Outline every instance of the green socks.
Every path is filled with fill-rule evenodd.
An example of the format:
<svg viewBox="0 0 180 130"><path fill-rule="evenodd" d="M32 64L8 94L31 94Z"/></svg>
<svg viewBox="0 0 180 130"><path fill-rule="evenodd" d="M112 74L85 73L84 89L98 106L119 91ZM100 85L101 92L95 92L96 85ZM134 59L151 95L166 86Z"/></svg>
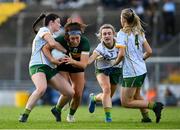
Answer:
<svg viewBox="0 0 180 130"><path fill-rule="evenodd" d="M156 107L156 103L154 102L149 102L148 107L150 109L152 109Z"/></svg>
<svg viewBox="0 0 180 130"><path fill-rule="evenodd" d="M28 114L32 111L28 109L25 109L24 112L24 114L30 115Z"/></svg>
<svg viewBox="0 0 180 130"><path fill-rule="evenodd" d="M111 108L104 108L106 118L111 118Z"/></svg>
<svg viewBox="0 0 180 130"><path fill-rule="evenodd" d="M70 109L69 115L70 114L71 115L75 115L73 114L77 111L71 108Z"/></svg>
<svg viewBox="0 0 180 130"><path fill-rule="evenodd" d="M148 112L144 112L146 113L141 113L144 120L145 119L149 118L149 116Z"/></svg>
<svg viewBox="0 0 180 130"><path fill-rule="evenodd" d="M57 111L61 113L62 107L61 107L58 105L56 105L56 107Z"/></svg>
<svg viewBox="0 0 180 130"><path fill-rule="evenodd" d="M96 101L96 96L94 94L93 99L95 103Z"/></svg>

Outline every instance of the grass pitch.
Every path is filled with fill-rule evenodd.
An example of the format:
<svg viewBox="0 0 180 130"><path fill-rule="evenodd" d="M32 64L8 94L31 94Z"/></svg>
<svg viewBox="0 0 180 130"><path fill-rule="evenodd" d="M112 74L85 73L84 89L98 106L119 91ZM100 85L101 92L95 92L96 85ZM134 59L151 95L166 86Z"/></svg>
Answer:
<svg viewBox="0 0 180 130"><path fill-rule="evenodd" d="M67 123L66 120L66 116L69 110L65 111L63 111L62 116L62 122L56 122L50 111L51 107L49 106L40 106L34 108L29 117L28 122L24 123L22 123L18 122L18 119L19 115L23 110L23 108L9 107L0 107L0 129L180 129L180 108L176 107L167 107L163 109L161 122L159 124L155 123L155 117L154 113L150 110L150 116L153 121L153 123L141 123L141 115L138 109L130 109L119 107L113 107L112 112L113 122L111 123L105 123L104 120L104 112L102 107L97 107L95 112L92 114L88 112L88 107L86 106L81 106L78 110L75 115L76 121L75 123Z"/></svg>

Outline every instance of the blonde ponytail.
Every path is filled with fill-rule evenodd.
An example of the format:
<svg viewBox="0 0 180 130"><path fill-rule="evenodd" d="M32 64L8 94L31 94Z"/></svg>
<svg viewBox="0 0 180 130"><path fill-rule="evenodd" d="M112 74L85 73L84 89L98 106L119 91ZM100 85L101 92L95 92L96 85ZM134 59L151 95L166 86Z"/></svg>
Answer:
<svg viewBox="0 0 180 130"><path fill-rule="evenodd" d="M139 48L139 41L138 39L139 35L144 35L144 31L145 32L142 26L142 25L146 25L145 24L139 17L132 9L129 8L127 9L122 10L121 16L125 19L126 19L126 20L128 24L128 26L124 27L121 30L129 35L130 35L131 31L135 36L135 44L137 47L138 50Z"/></svg>
<svg viewBox="0 0 180 130"><path fill-rule="evenodd" d="M138 34L143 35L145 31L144 30L142 26L142 25L146 25L132 9L129 8L127 9L122 10L122 13L121 14L124 19L126 19L129 25L129 26L123 28L122 31L129 34L132 32L134 35Z"/></svg>

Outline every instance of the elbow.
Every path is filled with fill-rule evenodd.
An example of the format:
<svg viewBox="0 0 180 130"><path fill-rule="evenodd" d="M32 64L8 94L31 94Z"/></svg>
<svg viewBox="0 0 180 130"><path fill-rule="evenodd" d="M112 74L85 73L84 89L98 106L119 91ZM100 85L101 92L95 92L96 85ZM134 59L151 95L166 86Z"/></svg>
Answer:
<svg viewBox="0 0 180 130"><path fill-rule="evenodd" d="M121 59L125 57L125 51L123 51L119 53L119 56Z"/></svg>
<svg viewBox="0 0 180 130"><path fill-rule="evenodd" d="M81 68L84 69L86 68L88 64L82 64Z"/></svg>
<svg viewBox="0 0 180 130"><path fill-rule="evenodd" d="M152 52L153 54L152 49L151 49L147 52L149 56L152 56Z"/></svg>
<svg viewBox="0 0 180 130"><path fill-rule="evenodd" d="M56 48L57 45L56 42L49 42L49 46L52 48Z"/></svg>
<svg viewBox="0 0 180 130"><path fill-rule="evenodd" d="M50 44L51 49L52 48L56 48L56 44Z"/></svg>
<svg viewBox="0 0 180 130"><path fill-rule="evenodd" d="M88 65L92 64L93 61L92 60L88 60L87 66Z"/></svg>
<svg viewBox="0 0 180 130"><path fill-rule="evenodd" d="M124 54L121 56L122 60L125 56L125 54Z"/></svg>
<svg viewBox="0 0 180 130"><path fill-rule="evenodd" d="M120 59L123 59L125 57L125 53L124 53L120 55Z"/></svg>
<svg viewBox="0 0 180 130"><path fill-rule="evenodd" d="M79 67L82 69L84 69L89 65L88 62L86 63L81 63L81 65Z"/></svg>
<svg viewBox="0 0 180 130"><path fill-rule="evenodd" d="M89 59L87 64L89 64L87 65L91 64L91 60Z"/></svg>

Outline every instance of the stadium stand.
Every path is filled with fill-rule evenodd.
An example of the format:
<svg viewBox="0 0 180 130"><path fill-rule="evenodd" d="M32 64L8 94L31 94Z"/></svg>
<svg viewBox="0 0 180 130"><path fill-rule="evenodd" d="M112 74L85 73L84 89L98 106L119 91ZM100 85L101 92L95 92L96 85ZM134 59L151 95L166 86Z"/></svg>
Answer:
<svg viewBox="0 0 180 130"><path fill-rule="evenodd" d="M38 17L40 13L45 12L55 12L61 16L70 17L73 13L77 13L88 26L84 34L90 39L91 49L92 51L99 41L98 41L95 34L98 30L99 26L105 23L109 23L115 26L117 32L120 27L120 12L123 7L130 7L126 6L115 8L104 6L101 2L97 2L83 6L84 7L74 9L70 8L64 9L55 8L54 6L45 4L40 4L44 2L42 0L40 3L28 4L20 3L24 4L15 8L15 6L6 8L6 10L10 9L11 10L8 17L9 20L4 22L0 27L0 52L1 56L0 61L3 69L0 69L0 89L8 86L11 89L27 89L32 86L28 72L28 64L31 53L31 47L34 34L32 30L32 24L34 20ZM176 33L171 40L167 40L163 41L160 38L163 33L163 29L162 8L162 2L160 5L158 12L158 16L156 28L156 33L149 31L153 26L149 25L145 28L148 28L146 34L149 41L153 48L153 56L160 56L164 57L169 56L180 56L180 50L179 46L180 38L179 32L180 28L180 4L179 0L175 0L176 6L176 12L175 16L176 20L175 25L175 31ZM90 92L96 92L97 88L100 90L99 87L95 87L97 85L93 70L94 70L94 66L92 65L87 68L86 73L87 85L86 89ZM161 82L168 79L174 82L179 81L179 72L177 77L175 76L169 76L170 71L167 70L168 64L159 64L159 69L161 73L159 77ZM153 63L148 64L150 82L156 82L155 69L155 64ZM171 68L178 66L179 62L172 64ZM147 17L150 12L147 9L144 16ZM150 21L149 17L145 18L145 22ZM153 44L154 35L157 38ZM0 20L1 18L1 13L7 12L9 11L0 12ZM0 10L2 10L1 7L2 2L0 5ZM12 12L11 8L15 11ZM13 5L16 3L10 3ZM20 57L20 60L17 58ZM17 74L19 77L18 79Z"/></svg>
<svg viewBox="0 0 180 130"><path fill-rule="evenodd" d="M61 16L71 16L74 12L80 15L84 21L85 23L89 25L85 33L91 40L90 42L91 44L92 49L96 46L98 41L95 35L95 34L98 30L99 24L108 23L113 24L116 28L117 32L120 27L119 20L119 16L121 8L117 9L118 8L114 9L106 7L101 7L99 3L90 4L78 9L65 9L62 11L58 9L54 9L52 6L42 5L37 5L37 4L25 6L24 3L8 3L6 4L15 5L17 4L18 7L18 11L20 11L20 7L22 9L26 8L24 12L19 13L19 14L12 17L5 23L0 27L0 34L1 47L16 47L17 45L18 38L17 38L19 34L17 32L19 28L18 27L18 20L22 19L22 30L23 30L21 42L21 47L30 48L34 34L33 34L31 26L35 18L37 18L40 13L44 11L47 12L55 12L59 14ZM158 40L156 45L152 47L154 47L154 56L158 55L159 56L174 56L179 55L177 45L179 35L176 35L172 40L167 42L165 41L160 41ZM164 24L160 16L159 19L157 32L161 34L163 28L162 24ZM24 55L23 56L22 65L25 66L24 64L28 64L29 56L30 54L28 52ZM179 21L177 18L176 23L176 34L180 30ZM20 74L22 75L21 79L28 79L28 73L24 73ZM180 8L180 3L175 4L177 5L177 11L176 17L180 17L180 13L177 13ZM13 6L12 9L9 14L15 14L15 9L17 14L17 9ZM151 33L147 34L148 39L151 44L152 38L152 37ZM170 50L176 50L178 51L169 51L168 53L164 53L170 48L172 49ZM2 74L0 77L2 76L8 78L9 73L6 77L6 74ZM15 74L10 74L11 78L9 79L14 79L13 75ZM102 23L100 17L98 18L100 14L101 16L102 14ZM13 52L9 55L15 56ZM103 10L98 12L98 9ZM8 6L7 10L11 8L9 7ZM26 66L24 70L28 69L27 68ZM11 73L14 72L12 69ZM97 23L100 21L101 23ZM99 13L104 12L101 14ZM12 68L13 70L13 67L9 67ZM11 38L8 37L11 36ZM11 58L14 59L16 58Z"/></svg>
<svg viewBox="0 0 180 130"><path fill-rule="evenodd" d="M0 11L1 9L0 16L0 25L1 25L8 20L8 18L18 13L22 10L26 8L26 4L22 2L2 2L4 3L0 3Z"/></svg>

